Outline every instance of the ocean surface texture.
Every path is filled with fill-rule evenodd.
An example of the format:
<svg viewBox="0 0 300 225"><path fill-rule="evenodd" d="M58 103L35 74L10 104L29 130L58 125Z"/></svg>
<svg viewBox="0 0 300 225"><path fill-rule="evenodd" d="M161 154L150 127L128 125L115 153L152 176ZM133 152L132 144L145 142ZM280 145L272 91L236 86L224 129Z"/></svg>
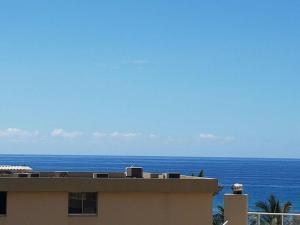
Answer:
<svg viewBox="0 0 300 225"><path fill-rule="evenodd" d="M223 204L223 193L231 191L230 186L234 183L243 183L245 191L249 196L249 206L251 210L255 210L255 202L261 200L266 200L270 193L274 193L282 202L288 200L293 203L293 212L300 212L300 159L265 159L243 158L218 158L184 157L147 157L125 156L80 156L28 155L0 155L0 164L23 165L31 166L35 171L123 171L125 167L133 165L136 166L142 166L148 172L179 172L183 174L189 175L193 174L197 175L202 168L204 170L205 176L219 179L219 183L224 186L222 193L215 197L215 206Z"/></svg>

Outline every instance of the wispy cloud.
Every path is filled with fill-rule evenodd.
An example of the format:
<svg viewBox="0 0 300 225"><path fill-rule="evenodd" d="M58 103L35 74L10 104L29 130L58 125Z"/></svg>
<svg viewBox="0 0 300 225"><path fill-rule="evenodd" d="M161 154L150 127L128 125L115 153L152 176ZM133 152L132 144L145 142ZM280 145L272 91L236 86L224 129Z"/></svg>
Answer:
<svg viewBox="0 0 300 225"><path fill-rule="evenodd" d="M99 132L95 132L91 135L94 137L99 138L103 138L108 137L108 134L106 133Z"/></svg>
<svg viewBox="0 0 300 225"><path fill-rule="evenodd" d="M61 128L57 128L55 129L51 132L51 136L56 137L60 137L64 138L73 139L77 138L83 135L83 133L79 131L65 131L65 130Z"/></svg>
<svg viewBox="0 0 300 225"><path fill-rule="evenodd" d="M144 139L155 139L160 137L156 134L151 133L149 134L145 134L141 132L122 132L116 131L114 132L109 133L101 132L95 132L91 135L94 137L100 139L110 138L113 139L133 139L137 138Z"/></svg>
<svg viewBox="0 0 300 225"><path fill-rule="evenodd" d="M199 135L199 139L203 141L210 142L232 142L236 139L234 137L230 136L220 136L210 133L202 133L200 134Z"/></svg>
<svg viewBox="0 0 300 225"><path fill-rule="evenodd" d="M134 138L140 136L142 136L142 133L130 132L122 132L114 131L116 132L108 133L98 132L94 132L92 135L97 138L103 138L107 137L114 138Z"/></svg>
<svg viewBox="0 0 300 225"><path fill-rule="evenodd" d="M159 138L159 135L155 134L152 134L152 133L147 136L152 139Z"/></svg>
<svg viewBox="0 0 300 225"><path fill-rule="evenodd" d="M141 133L130 133L132 132L126 133L118 132L114 132L109 135L112 137L126 137L124 138L130 137L128 138L132 137L136 137L141 135Z"/></svg>
<svg viewBox="0 0 300 225"><path fill-rule="evenodd" d="M17 141L20 140L24 140L33 139L40 135L38 130L32 131L30 131L18 128L6 128L8 129L0 130L0 139L5 139Z"/></svg>
<svg viewBox="0 0 300 225"><path fill-rule="evenodd" d="M217 139L217 136L213 134L203 133L199 135L200 139L211 140Z"/></svg>

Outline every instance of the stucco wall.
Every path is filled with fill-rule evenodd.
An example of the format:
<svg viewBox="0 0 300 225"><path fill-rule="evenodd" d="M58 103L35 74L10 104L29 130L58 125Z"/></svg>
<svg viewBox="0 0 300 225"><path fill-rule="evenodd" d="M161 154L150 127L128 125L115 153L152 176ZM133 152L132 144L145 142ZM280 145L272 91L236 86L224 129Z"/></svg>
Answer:
<svg viewBox="0 0 300 225"><path fill-rule="evenodd" d="M247 225L248 223L248 195L244 194L225 194L224 197L224 212L225 220L228 220L228 224L231 225Z"/></svg>
<svg viewBox="0 0 300 225"><path fill-rule="evenodd" d="M212 225L211 217L212 211L212 196L208 193L110 193L98 193L98 216L68 216L68 192L8 192L7 201L7 215L0 218L0 225L97 225L191 225Z"/></svg>

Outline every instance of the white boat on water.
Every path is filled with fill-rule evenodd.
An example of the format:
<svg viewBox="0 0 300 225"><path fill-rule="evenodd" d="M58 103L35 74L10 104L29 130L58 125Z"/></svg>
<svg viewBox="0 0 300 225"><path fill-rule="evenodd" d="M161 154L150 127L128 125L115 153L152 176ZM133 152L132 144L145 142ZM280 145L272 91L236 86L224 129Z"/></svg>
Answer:
<svg viewBox="0 0 300 225"><path fill-rule="evenodd" d="M5 165L0 165L0 173L25 173L32 172L32 168L28 166L21 166Z"/></svg>

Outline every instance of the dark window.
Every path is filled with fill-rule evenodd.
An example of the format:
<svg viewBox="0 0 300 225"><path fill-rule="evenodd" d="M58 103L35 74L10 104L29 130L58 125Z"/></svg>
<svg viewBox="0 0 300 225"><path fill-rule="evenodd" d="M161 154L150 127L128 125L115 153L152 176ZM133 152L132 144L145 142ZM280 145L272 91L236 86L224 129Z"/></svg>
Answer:
<svg viewBox="0 0 300 225"><path fill-rule="evenodd" d="M73 193L69 193L69 204L68 213L71 214L96 214L97 212L97 193L93 192L71 192Z"/></svg>
<svg viewBox="0 0 300 225"><path fill-rule="evenodd" d="M6 213L7 196L7 193L5 192L0 192L0 215L5 215Z"/></svg>

